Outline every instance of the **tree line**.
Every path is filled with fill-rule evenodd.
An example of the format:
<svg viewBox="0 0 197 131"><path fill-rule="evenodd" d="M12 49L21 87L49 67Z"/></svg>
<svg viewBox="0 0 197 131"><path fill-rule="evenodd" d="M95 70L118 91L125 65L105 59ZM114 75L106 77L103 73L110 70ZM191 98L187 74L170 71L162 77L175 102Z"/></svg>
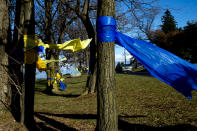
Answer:
<svg viewBox="0 0 197 131"><path fill-rule="evenodd" d="M197 31L197 22L195 21L187 22L187 25L181 28L178 28L177 26L177 22L176 22L174 17L171 13L170 10L167 9L164 13L164 14L161 18L161 20L162 24L161 24L159 29L155 30L152 30L151 28L147 30L145 30L146 37L147 37L149 42L155 44L163 49L164 49L192 63L197 63L197 45L196 41L197 41L196 35ZM127 64L124 64L119 62L116 67L116 71L117 73L121 73L122 71L122 67ZM134 59L130 61L130 66L131 64L134 68L135 66L136 65L132 63L136 63L136 59ZM141 28L142 27L138 28L141 29Z"/></svg>
<svg viewBox="0 0 197 131"><path fill-rule="evenodd" d="M194 21L190 22L188 21L186 26L182 28L177 28L177 23L174 18L174 17L169 10L166 10L161 20L162 20L162 22L161 29L156 30L151 32L151 36L150 34L149 37L150 42L155 44L164 49L169 51L186 60L192 63L196 63L197 61L197 57L196 53L197 47L197 42L196 44L197 39L195 36L195 35L197 32L197 22Z"/></svg>

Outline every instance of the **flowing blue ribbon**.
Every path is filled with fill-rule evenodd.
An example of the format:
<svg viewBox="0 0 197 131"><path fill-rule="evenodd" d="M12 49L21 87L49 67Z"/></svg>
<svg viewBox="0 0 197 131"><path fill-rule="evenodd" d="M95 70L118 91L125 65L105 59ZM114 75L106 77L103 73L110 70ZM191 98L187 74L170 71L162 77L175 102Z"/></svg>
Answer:
<svg viewBox="0 0 197 131"><path fill-rule="evenodd" d="M155 77L169 85L173 87L180 92L189 99L192 97L191 92L193 90L197 91L197 66L190 63L167 51L160 48L159 47L145 41L134 39L121 33L116 31L116 23L114 17L102 16L97 19L97 31L98 41L103 42L115 42L119 45L123 47L131 53L145 68L149 71L151 75Z"/></svg>

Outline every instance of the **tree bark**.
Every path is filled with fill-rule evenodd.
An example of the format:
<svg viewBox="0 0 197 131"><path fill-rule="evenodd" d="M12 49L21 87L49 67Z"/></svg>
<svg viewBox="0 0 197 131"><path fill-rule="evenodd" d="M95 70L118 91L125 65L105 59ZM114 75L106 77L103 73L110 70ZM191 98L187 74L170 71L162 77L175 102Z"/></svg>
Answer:
<svg viewBox="0 0 197 131"><path fill-rule="evenodd" d="M53 4L51 0L45 0L45 41L47 44L51 44L55 42L54 41L52 31L52 4ZM52 62L48 64L47 65L47 90L46 88L47 93L52 93L52 89L57 87L54 86L58 86L54 84L54 80L50 78L54 78L55 76L55 64L56 63ZM55 59L55 49L47 49L46 52L46 59L48 60L52 59L51 60Z"/></svg>
<svg viewBox="0 0 197 131"><path fill-rule="evenodd" d="M0 0L0 32L0 113L5 111L6 98L6 94L8 94L8 72L7 74L8 68L8 56L6 51L5 48L6 45L8 40L7 39L9 23L8 8L8 1L6 0Z"/></svg>
<svg viewBox="0 0 197 131"><path fill-rule="evenodd" d="M9 46L13 48L9 55L11 56L9 60L10 68L9 66L11 77L13 81L11 85L12 98L11 103L11 111L17 122L21 122L21 124L25 124L28 128L33 125L34 117L34 98L35 76L35 62L32 64L25 64L24 66L24 51L23 53L24 47L23 34L32 35L36 34L35 33L34 20L34 1L32 0L17 0L16 2L15 23L14 35L13 40L13 44ZM25 73L24 71L25 68Z"/></svg>
<svg viewBox="0 0 197 131"><path fill-rule="evenodd" d="M84 10L80 11L80 0L78 0L76 5L74 9L69 3L65 2L64 3L67 7L74 11L81 20L83 23L86 29L88 36L88 37L93 39L90 44L90 55L89 68L89 72L88 79L86 83L86 88L84 93L82 94L85 95L89 93L93 93L94 92L96 88L95 89L96 83L96 73L97 69L96 62L96 42L97 44L96 37L96 33L92 24L89 17L89 6L90 0L85 0L84 2L83 9Z"/></svg>
<svg viewBox="0 0 197 131"><path fill-rule="evenodd" d="M9 55L12 57L9 57L9 71L11 75L10 78L14 81L10 83L11 89L11 106L10 104L11 111L13 116L17 122L20 122L21 114L20 97L21 99L21 90L23 83L23 67L24 53L22 53L24 45L23 44L23 38L22 34L24 22L24 8L22 5L22 1L20 0L16 0L16 4L15 21L15 25L13 39L13 43L10 43L9 47L11 50L9 51Z"/></svg>
<svg viewBox="0 0 197 131"><path fill-rule="evenodd" d="M36 66L35 62L32 64L25 64L25 81L24 85L22 89L22 96L21 100L22 104L21 109L21 123L26 125L28 127L26 128L31 128L32 125L33 127L34 119L34 96L35 80L35 76ZM24 3L24 34L29 35L35 35L35 28L34 11L34 0L29 0L27 1L23 1Z"/></svg>
<svg viewBox="0 0 197 131"><path fill-rule="evenodd" d="M86 93L94 93L96 88L96 75L97 71L96 60L96 51L97 47L96 47L97 45L96 34L93 26L90 20L89 15L89 2L90 2L89 0L85 0L85 1L82 13L78 12L78 15L82 21L85 27L89 38L92 38L92 40L90 44L90 55L89 68L89 72L88 79L86 85Z"/></svg>
<svg viewBox="0 0 197 131"><path fill-rule="evenodd" d="M97 78L97 112L98 116L97 123L97 129L100 131L117 131L118 129L118 121L116 109L116 97L115 80L114 76L115 72L115 63L114 58L115 60L114 47L114 42L99 42L98 40L98 51ZM115 1L113 0L98 0L98 12L97 17L104 16L110 16L114 17L115 15Z"/></svg>

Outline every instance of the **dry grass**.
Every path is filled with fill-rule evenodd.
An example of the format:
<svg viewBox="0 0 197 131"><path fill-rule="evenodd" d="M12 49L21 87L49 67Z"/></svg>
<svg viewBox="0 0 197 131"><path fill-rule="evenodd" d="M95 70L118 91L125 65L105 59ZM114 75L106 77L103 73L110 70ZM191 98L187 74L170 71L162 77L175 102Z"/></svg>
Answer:
<svg viewBox="0 0 197 131"><path fill-rule="evenodd" d="M119 130L197 130L197 93L193 91L193 96L192 100L188 100L174 89L167 85L152 77L143 74L139 75L138 74L134 75L118 74L116 75L117 99L117 104L119 116ZM83 75L82 77L76 78L66 78L65 83L67 83L67 89L63 92L59 92L55 95L49 95L44 93L46 82L45 80L38 80L36 84L35 105L35 119L37 123L37 129L42 130L75 130L88 131L95 130L96 124L96 111L97 113L96 95L80 96L82 93L86 83L87 76ZM6 116L6 117L3 121L10 118Z"/></svg>

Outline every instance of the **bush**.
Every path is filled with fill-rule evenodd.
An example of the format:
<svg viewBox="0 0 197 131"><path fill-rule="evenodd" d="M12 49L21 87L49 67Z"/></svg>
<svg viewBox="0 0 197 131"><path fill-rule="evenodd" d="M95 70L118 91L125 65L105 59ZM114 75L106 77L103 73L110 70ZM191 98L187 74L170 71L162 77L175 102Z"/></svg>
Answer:
<svg viewBox="0 0 197 131"><path fill-rule="evenodd" d="M121 73L122 71L122 66L120 62L117 63L119 64L117 64L115 69L116 73Z"/></svg>

